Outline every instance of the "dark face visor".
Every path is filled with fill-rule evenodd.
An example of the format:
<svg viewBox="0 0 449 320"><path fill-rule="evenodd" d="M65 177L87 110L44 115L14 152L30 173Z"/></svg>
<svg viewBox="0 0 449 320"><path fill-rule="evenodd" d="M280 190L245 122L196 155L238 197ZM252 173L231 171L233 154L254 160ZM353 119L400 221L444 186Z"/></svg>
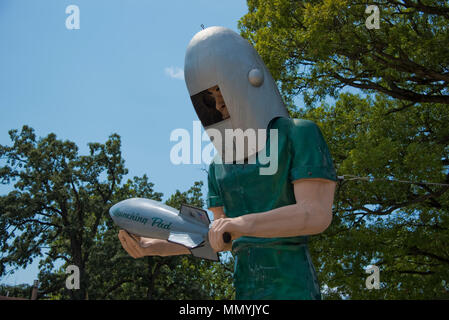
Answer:
<svg viewBox="0 0 449 320"><path fill-rule="evenodd" d="M230 116L219 87L217 85L202 91L190 97L196 112L202 124L205 128L222 121L230 118Z"/></svg>

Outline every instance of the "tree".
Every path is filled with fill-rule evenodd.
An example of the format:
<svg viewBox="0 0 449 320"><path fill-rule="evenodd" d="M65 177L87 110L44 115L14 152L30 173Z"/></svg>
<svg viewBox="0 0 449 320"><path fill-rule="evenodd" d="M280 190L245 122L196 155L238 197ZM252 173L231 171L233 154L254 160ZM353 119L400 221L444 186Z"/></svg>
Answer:
<svg viewBox="0 0 449 320"><path fill-rule="evenodd" d="M17 129L9 132L13 143L12 147L0 146L0 157L6 159L7 164L0 169L0 178L3 183L15 182L15 189L7 195L0 197L1 220L1 251L7 254L0 259L0 274L5 273L5 265L26 266L34 257L42 255L44 246L48 248L48 268L52 267L53 261L61 259L80 268L81 289L73 292L75 298L84 299L87 295L88 276L85 272L94 238L108 214L108 208L115 188L127 172L120 151L120 139L118 135L111 135L105 144L93 143L89 144L90 156L78 156L78 148L73 142L57 140L53 133L44 138L37 140L33 130L25 125L19 135Z"/></svg>
<svg viewBox="0 0 449 320"><path fill-rule="evenodd" d="M305 0L294 1L290 0L248 0L248 12L238 23L243 36L253 43L272 73L275 79L280 81L282 90L287 98L302 93L307 104L311 105L319 98L323 98L329 95L335 98L343 87L354 87L369 93L378 92L404 101L403 108L422 102L449 104L449 28L449 2L444 0L376 0L372 1L330 0L311 1ZM365 12L369 5L375 5L379 9L380 29L367 29L366 22L371 15Z"/></svg>
<svg viewBox="0 0 449 320"><path fill-rule="evenodd" d="M78 155L78 148L73 142L58 140L54 134L37 139L32 128L24 126L20 133L16 130L10 130L11 146L0 146L0 157L6 164L0 168L0 181L5 184L13 184L13 191L0 197L0 276L5 274L7 266L25 267L35 259L47 255L40 262L40 296L50 299L188 299L213 298L212 293L222 297L232 295L229 285L229 275L220 263L213 263L190 257L175 257L169 258L151 257L135 260L124 251L117 237L118 228L109 217L109 208L116 202L133 197L143 197L161 201L162 194L154 191L154 184L149 181L147 176L133 178L121 185L121 180L127 172L120 150L120 137L116 134L111 135L105 144L89 143L90 154L86 156ZM201 182L197 182L186 192L178 191L166 202L176 208L182 203L202 206ZM80 273L80 290L69 290L65 289L66 269L70 265L78 266Z"/></svg>

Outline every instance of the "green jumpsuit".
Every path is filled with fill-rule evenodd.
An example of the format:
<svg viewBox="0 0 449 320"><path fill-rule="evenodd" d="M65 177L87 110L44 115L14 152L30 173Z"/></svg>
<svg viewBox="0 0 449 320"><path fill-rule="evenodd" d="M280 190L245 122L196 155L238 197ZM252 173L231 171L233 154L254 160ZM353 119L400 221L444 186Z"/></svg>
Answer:
<svg viewBox="0 0 449 320"><path fill-rule="evenodd" d="M304 178L321 178L336 181L336 175L331 156L326 143L318 126L307 120L285 118L281 117L271 121L267 129L278 129L278 171L272 175L259 175L259 169L262 165L256 159L256 164L224 164L213 161L209 166L207 208L223 206L226 216L232 218L248 214L264 212L296 203L292 181ZM233 241L232 250L235 258L234 285L236 292L236 299L242 300L257 299L280 299L284 300L303 299L321 299L320 291L315 270L310 257L306 236L274 238L260 238L243 236ZM269 130L266 149L270 150Z"/></svg>

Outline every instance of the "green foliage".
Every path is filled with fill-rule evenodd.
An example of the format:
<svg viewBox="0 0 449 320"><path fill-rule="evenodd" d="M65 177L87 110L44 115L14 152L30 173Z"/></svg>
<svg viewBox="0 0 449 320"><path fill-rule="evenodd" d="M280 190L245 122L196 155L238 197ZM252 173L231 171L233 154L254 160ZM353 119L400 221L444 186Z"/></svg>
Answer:
<svg viewBox="0 0 449 320"><path fill-rule="evenodd" d="M317 1L303 0L248 0L248 12L238 23L243 36L253 43L272 73L275 79L280 81L282 92L289 97L302 93L307 105L313 105L316 100L328 96L337 97L340 89L346 86L357 88L369 93L381 92L392 97L413 102L429 102L449 104L449 5L448 1L436 0L421 1L371 0L354 1L348 0L321 0ZM364 12L369 5L377 5L380 12L380 29L368 29L365 24L370 14Z"/></svg>
<svg viewBox="0 0 449 320"><path fill-rule="evenodd" d="M32 286L31 286L27 284L21 284L16 286L8 285L0 285L0 296L6 296L10 297L19 298L30 299L31 297L32 290Z"/></svg>
<svg viewBox="0 0 449 320"><path fill-rule="evenodd" d="M147 257L135 260L123 249L117 236L119 230L109 217L109 208L116 202L133 197L142 197L161 201L162 194L154 191L154 184L149 181L147 176L131 178L122 184L121 180L127 173L120 150L120 137L114 133L104 144L96 143L89 144L90 154L86 156L78 155L78 148L73 142L58 140L53 133L44 138L36 139L33 129L24 126L20 133L16 130L9 131L13 146L0 146L0 157L6 164L0 168L0 181L5 184L13 184L13 191L0 197L0 276L4 275L7 267L25 267L35 259L39 259L40 298L49 299L199 299L232 298L233 292L228 263L214 263L189 256L167 257ZM178 209L182 203L203 207L201 190L202 182L195 182L193 187L185 192L177 191L166 203ZM80 290L67 290L64 285L68 275L64 272L68 265L77 265L80 271Z"/></svg>

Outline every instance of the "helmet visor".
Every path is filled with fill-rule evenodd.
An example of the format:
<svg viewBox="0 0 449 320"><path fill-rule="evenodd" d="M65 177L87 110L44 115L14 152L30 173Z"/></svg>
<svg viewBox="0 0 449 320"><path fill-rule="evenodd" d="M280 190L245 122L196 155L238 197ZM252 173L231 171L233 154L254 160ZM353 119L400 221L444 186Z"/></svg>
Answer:
<svg viewBox="0 0 449 320"><path fill-rule="evenodd" d="M205 128L217 123L225 120L231 117L230 115L218 85L216 85L191 96L192 102L196 112L202 124Z"/></svg>

